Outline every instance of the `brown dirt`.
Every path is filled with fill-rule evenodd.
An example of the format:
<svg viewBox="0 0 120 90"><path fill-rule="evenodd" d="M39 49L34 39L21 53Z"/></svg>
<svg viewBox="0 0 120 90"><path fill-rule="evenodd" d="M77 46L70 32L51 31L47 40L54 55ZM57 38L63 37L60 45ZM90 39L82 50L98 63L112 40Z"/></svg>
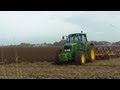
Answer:
<svg viewBox="0 0 120 90"><path fill-rule="evenodd" d="M18 58L18 62L30 62L45 61L54 61L55 59L55 57L59 49L62 49L58 47L35 47L33 48L17 48L16 51L17 49ZM3 59L4 63L12 63L16 61L15 54L15 48L3 48L3 51L4 57L3 55L4 61ZM0 48L0 61L2 61L2 50L1 52L2 49Z"/></svg>

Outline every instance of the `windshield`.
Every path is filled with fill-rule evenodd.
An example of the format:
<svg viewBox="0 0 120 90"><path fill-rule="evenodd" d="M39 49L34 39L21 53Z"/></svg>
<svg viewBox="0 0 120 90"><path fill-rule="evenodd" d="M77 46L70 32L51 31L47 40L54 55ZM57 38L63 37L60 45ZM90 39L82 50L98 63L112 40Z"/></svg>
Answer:
<svg viewBox="0 0 120 90"><path fill-rule="evenodd" d="M68 42L76 42L74 43L82 41L85 42L87 41L86 35L84 34L72 34L68 36L67 41Z"/></svg>
<svg viewBox="0 0 120 90"><path fill-rule="evenodd" d="M81 40L81 39L80 35L72 35L68 37L67 41L70 42L77 42Z"/></svg>

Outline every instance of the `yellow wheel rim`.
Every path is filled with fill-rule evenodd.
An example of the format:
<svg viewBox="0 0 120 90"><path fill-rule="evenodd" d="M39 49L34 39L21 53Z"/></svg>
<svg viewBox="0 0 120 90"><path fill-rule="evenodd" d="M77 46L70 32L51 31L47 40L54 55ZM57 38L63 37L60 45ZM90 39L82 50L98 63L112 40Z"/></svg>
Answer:
<svg viewBox="0 0 120 90"><path fill-rule="evenodd" d="M82 64L86 63L85 62L85 56L86 55L82 54L81 59Z"/></svg>
<svg viewBox="0 0 120 90"><path fill-rule="evenodd" d="M94 60L95 60L95 53L93 49L91 51L91 59Z"/></svg>

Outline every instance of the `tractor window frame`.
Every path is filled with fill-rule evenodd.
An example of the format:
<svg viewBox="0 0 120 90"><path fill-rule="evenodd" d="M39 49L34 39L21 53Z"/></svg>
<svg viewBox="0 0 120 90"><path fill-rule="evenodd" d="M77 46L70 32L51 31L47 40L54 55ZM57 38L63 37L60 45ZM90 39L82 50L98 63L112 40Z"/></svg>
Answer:
<svg viewBox="0 0 120 90"><path fill-rule="evenodd" d="M87 42L87 38L85 34L83 34L82 36L81 34L81 38L83 42Z"/></svg>

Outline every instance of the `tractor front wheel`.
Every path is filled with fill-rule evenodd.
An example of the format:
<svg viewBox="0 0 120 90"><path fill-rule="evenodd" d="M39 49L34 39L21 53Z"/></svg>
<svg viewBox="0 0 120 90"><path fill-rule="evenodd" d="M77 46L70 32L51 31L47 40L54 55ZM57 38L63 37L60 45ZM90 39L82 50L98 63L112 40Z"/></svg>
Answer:
<svg viewBox="0 0 120 90"><path fill-rule="evenodd" d="M75 63L78 65L84 65L86 61L86 59L85 52L83 51L79 51L76 55L75 59Z"/></svg>
<svg viewBox="0 0 120 90"><path fill-rule="evenodd" d="M61 63L58 58L58 56L61 51L60 49L56 54L54 63L60 65L58 64L62 64Z"/></svg>

